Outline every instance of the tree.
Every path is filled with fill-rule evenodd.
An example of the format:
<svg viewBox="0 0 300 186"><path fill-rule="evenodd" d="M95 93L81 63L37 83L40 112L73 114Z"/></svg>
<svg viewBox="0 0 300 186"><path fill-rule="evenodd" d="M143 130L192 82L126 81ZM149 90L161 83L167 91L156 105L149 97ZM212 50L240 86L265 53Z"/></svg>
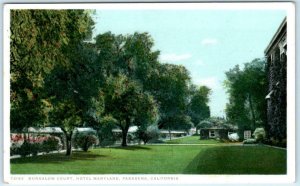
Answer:
<svg viewBox="0 0 300 186"><path fill-rule="evenodd" d="M188 114L191 118L191 119L194 124L198 124L201 121L205 119L210 117L210 109L208 105L209 100L209 96L211 93L211 89L205 86L200 86L199 88L192 92L191 99L190 104L189 102Z"/></svg>
<svg viewBox="0 0 300 186"><path fill-rule="evenodd" d="M147 90L146 85L149 81L150 74L155 68L158 63L157 61L159 53L159 51L153 51L154 42L148 33L136 33L129 35L115 35L110 32L105 33L97 35L95 39L96 39L96 47L99 52L98 62L102 65L102 72L106 79L111 75L116 76L120 73L130 78L140 82L144 87L145 90Z"/></svg>
<svg viewBox="0 0 300 186"><path fill-rule="evenodd" d="M101 65L101 69L104 79L105 79L103 87L105 98L105 114L111 115L118 121L118 125L122 131L122 146L126 146L128 128L132 125L149 125L158 116L156 103L153 98L144 86L148 81L151 71L157 62L158 52L152 52L153 41L147 33L135 33L132 35L115 35L109 32L96 36L96 47L99 52L98 61Z"/></svg>
<svg viewBox="0 0 300 186"><path fill-rule="evenodd" d="M118 120L117 126L122 130L122 146L127 146L127 135L129 127L133 125L137 125L138 126L147 123L153 123L158 116L157 107L156 103L152 96L147 93L143 92L140 85L136 82L129 79L124 75L120 75L116 77L111 77L108 79L108 83L105 90L105 112L111 114L114 118Z"/></svg>
<svg viewBox="0 0 300 186"><path fill-rule="evenodd" d="M181 129L180 123L174 122L173 118L178 117L185 115L187 107L189 91L190 77L188 72L184 66L168 64L161 64L163 65L158 65L158 69L151 78L151 82L150 91L157 101L159 105L160 119L158 124L160 128L168 129L170 133L172 129ZM183 126L182 129L186 129Z"/></svg>
<svg viewBox="0 0 300 186"><path fill-rule="evenodd" d="M266 126L266 104L265 97L267 93L267 87L265 69L265 60L255 59L251 63L246 63L243 70L242 70L237 66L226 73L227 80L225 82L225 86L229 95L229 102L226 107L226 114L228 119L239 126L239 132L240 136L243 136L242 133L245 130L253 130L258 127Z"/></svg>
<svg viewBox="0 0 300 186"><path fill-rule="evenodd" d="M57 65L55 69L53 69L51 74L49 74L45 80L45 84L47 88L46 91L48 99L51 103L53 108L50 112L50 125L52 125L60 127L66 136L67 148L66 155L70 155L72 146L71 141L74 129L77 127L83 126L84 122L88 121L93 117L97 117L103 110L103 106L101 106L102 100L100 86L97 85L101 79L99 72L97 70L99 67L96 61L96 51L87 47L83 44L79 44L71 50L75 53L69 57L70 62L67 66L61 65Z"/></svg>
<svg viewBox="0 0 300 186"><path fill-rule="evenodd" d="M48 103L43 94L44 84L44 79L53 69L58 64L66 64L68 60L65 55L64 49L72 43L85 38L88 34L85 30L91 30L92 22L88 12L81 10L35 10L11 10L11 25L10 29L11 33L10 52L11 84L11 128L18 130L35 125L43 124L46 119L45 113L47 113L44 109L48 109Z"/></svg>

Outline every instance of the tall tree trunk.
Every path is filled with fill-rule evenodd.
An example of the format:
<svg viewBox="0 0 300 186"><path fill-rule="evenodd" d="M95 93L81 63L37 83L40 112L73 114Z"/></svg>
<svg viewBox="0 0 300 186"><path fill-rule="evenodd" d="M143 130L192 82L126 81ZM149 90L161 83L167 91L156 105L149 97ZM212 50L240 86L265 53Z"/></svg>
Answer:
<svg viewBox="0 0 300 186"><path fill-rule="evenodd" d="M122 131L122 142L121 146L127 146L127 137L128 131L130 124L130 119L128 118L125 120L126 124L125 122L125 127L121 126L123 125L120 126Z"/></svg>
<svg viewBox="0 0 300 186"><path fill-rule="evenodd" d="M72 137L72 130L69 134L65 129L61 128L65 135L66 143L66 156L70 156L72 152L72 139L71 141Z"/></svg>
<svg viewBox="0 0 300 186"><path fill-rule="evenodd" d="M122 144L120 145L124 146L127 146L127 131L123 130L122 131Z"/></svg>
<svg viewBox="0 0 300 186"><path fill-rule="evenodd" d="M255 121L256 119L254 110L253 105L252 98L251 100L251 96L252 95L248 94L249 104L252 116L252 128L253 130L256 126L256 122Z"/></svg>
<svg viewBox="0 0 300 186"><path fill-rule="evenodd" d="M68 138L66 141L67 143L66 156L70 156L72 152L72 144L71 139Z"/></svg>
<svg viewBox="0 0 300 186"><path fill-rule="evenodd" d="M171 139L171 133L170 126L168 126L169 136L170 141Z"/></svg>

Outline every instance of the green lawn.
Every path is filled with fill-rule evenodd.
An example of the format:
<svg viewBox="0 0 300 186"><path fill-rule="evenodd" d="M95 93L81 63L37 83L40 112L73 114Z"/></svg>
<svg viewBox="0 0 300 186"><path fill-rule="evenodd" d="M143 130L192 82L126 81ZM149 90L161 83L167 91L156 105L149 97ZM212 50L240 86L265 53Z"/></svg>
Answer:
<svg viewBox="0 0 300 186"><path fill-rule="evenodd" d="M165 143L172 144L213 144L222 143L219 141L214 139L210 139L200 140L200 137L198 136L187 136L189 137L185 137L177 139L165 141Z"/></svg>
<svg viewBox="0 0 300 186"><path fill-rule="evenodd" d="M15 159L11 160L11 173L14 174L286 174L286 151L284 150L261 146L198 146L154 145L148 146L135 146L124 148L108 148L94 149L89 152L74 152L71 157L67 157L63 154L55 154L24 158Z"/></svg>

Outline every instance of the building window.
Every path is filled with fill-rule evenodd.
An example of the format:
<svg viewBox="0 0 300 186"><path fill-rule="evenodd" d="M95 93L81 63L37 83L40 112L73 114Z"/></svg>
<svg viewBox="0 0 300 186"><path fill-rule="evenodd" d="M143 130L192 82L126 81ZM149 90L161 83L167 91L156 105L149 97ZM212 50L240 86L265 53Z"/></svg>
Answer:
<svg viewBox="0 0 300 186"><path fill-rule="evenodd" d="M211 130L213 131L210 131L209 136L211 137L215 137L215 131Z"/></svg>

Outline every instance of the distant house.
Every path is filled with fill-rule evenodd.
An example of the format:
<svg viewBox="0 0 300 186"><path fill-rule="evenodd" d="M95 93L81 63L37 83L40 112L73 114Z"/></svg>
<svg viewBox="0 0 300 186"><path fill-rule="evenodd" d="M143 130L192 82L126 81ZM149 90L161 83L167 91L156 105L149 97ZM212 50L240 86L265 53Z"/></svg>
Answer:
<svg viewBox="0 0 300 186"><path fill-rule="evenodd" d="M200 134L200 139L215 139L219 138L228 139L228 135L237 131L237 127L232 125L227 124L221 125L216 125L212 123L210 124L212 125L208 125L203 127L198 128L197 133Z"/></svg>
<svg viewBox="0 0 300 186"><path fill-rule="evenodd" d="M128 132L129 134L137 132L138 128L137 126L130 126L128 130ZM112 130L113 133L118 134L122 134L122 130L120 128L116 128Z"/></svg>
<svg viewBox="0 0 300 186"><path fill-rule="evenodd" d="M63 131L58 127L46 127L42 128L34 127L31 127L23 129L23 132L11 132L11 138L15 138L13 137L18 136L23 139L24 138L31 136L31 137L35 137L39 135L56 135L58 136L63 134Z"/></svg>
<svg viewBox="0 0 300 186"><path fill-rule="evenodd" d="M135 138L134 140L135 133L137 132L138 128L137 126L130 126L127 133L128 137L127 138L127 143L133 143L137 142ZM116 143L121 143L122 141L122 131L119 127L114 129L113 128L112 132L114 135L116 139Z"/></svg>
<svg viewBox="0 0 300 186"><path fill-rule="evenodd" d="M83 127L81 128L75 128L74 132L82 133L95 134L98 132L92 128L88 127Z"/></svg>
<svg viewBox="0 0 300 186"><path fill-rule="evenodd" d="M160 129L159 132L159 138L162 139L167 139L171 137L172 138L182 137L185 136L189 135L189 133L185 131L181 130L170 130L172 131ZM117 141L121 141L121 137L122 131L120 128L116 128L111 131L115 134L114 135L118 136L118 137ZM137 126L131 126L128 131L128 135L134 135L135 132L137 132L138 128Z"/></svg>
<svg viewBox="0 0 300 186"><path fill-rule="evenodd" d="M33 127L29 127L27 131L27 133L31 133L44 134L58 134L63 133L63 132L60 127L47 127L41 128Z"/></svg>
<svg viewBox="0 0 300 186"><path fill-rule="evenodd" d="M38 136L47 136L52 135L60 137L62 140L63 142L64 140L64 136L63 132L60 127L40 127L42 128L36 127L31 127L23 129L23 133L13 132L11 134L11 138L15 138L17 136L22 139L32 137L32 138L36 138ZM76 132L83 133L92 133L96 134L96 132L94 129L90 128L75 128L74 131L75 134Z"/></svg>
<svg viewBox="0 0 300 186"><path fill-rule="evenodd" d="M166 130L162 130L161 128L160 133L160 137L161 139L170 138L171 135L171 138L182 137L187 135L189 134L185 131L177 130L170 130L172 131Z"/></svg>

